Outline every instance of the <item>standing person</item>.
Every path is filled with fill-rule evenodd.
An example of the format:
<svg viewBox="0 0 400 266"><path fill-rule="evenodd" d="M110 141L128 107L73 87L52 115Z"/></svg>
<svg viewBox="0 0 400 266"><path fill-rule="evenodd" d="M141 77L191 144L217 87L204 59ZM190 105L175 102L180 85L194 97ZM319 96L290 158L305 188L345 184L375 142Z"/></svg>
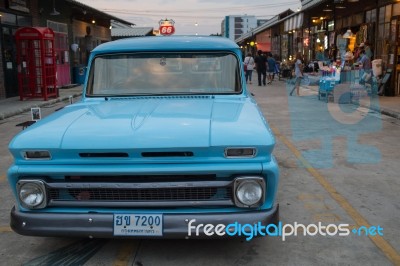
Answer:
<svg viewBox="0 0 400 266"><path fill-rule="evenodd" d="M290 93L290 97L296 88L296 92L297 96L300 96L299 91L301 80L303 77L303 72L304 66L303 59L301 53L298 52L296 55L295 68L295 74L296 78L295 79L295 83L293 88Z"/></svg>
<svg viewBox="0 0 400 266"><path fill-rule="evenodd" d="M258 76L258 86L261 86L261 84L266 85L266 64L267 60L265 56L260 49L257 53L258 54L255 59L256 69Z"/></svg>
<svg viewBox="0 0 400 266"><path fill-rule="evenodd" d="M354 53L352 54L354 54L354 58L352 58L356 61L358 61L358 60L360 56L360 52L362 48L361 45L364 46L363 42L362 44L361 42L360 46L359 46L354 49Z"/></svg>
<svg viewBox="0 0 400 266"><path fill-rule="evenodd" d="M248 53L243 62L246 67L245 75L246 83L249 81L250 84L252 84L252 73L255 65L255 61L251 54L252 53Z"/></svg>
<svg viewBox="0 0 400 266"><path fill-rule="evenodd" d="M267 61L268 69L268 84L271 84L272 82L275 70L276 61L275 60L272 56L272 53L268 53Z"/></svg>
<svg viewBox="0 0 400 266"><path fill-rule="evenodd" d="M371 61L369 57L367 55L365 50L361 48L360 55L359 63L361 63L361 66L364 71L370 71L371 69Z"/></svg>
<svg viewBox="0 0 400 266"><path fill-rule="evenodd" d="M319 49L316 54L316 60L319 61L324 61L324 53Z"/></svg>
<svg viewBox="0 0 400 266"><path fill-rule="evenodd" d="M360 58L358 62L360 65L362 71L360 74L362 80L367 82L370 77L372 67L370 58L367 55L365 50L363 49L361 49L360 54Z"/></svg>
<svg viewBox="0 0 400 266"><path fill-rule="evenodd" d="M367 40L364 44L365 46L364 48L366 56L371 60L372 60L373 54L371 47L368 41Z"/></svg>

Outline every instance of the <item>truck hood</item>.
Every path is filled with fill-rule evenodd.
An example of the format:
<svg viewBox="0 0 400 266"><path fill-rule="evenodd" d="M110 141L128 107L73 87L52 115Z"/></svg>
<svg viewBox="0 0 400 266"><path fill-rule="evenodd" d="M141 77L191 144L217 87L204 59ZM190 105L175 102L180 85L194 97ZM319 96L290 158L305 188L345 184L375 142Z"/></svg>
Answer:
<svg viewBox="0 0 400 266"><path fill-rule="evenodd" d="M240 146L265 145L274 145L275 141L266 123L253 100L245 97L234 99L217 99L213 97L156 97L125 99L113 99L94 102L74 104L61 110L21 132L10 144L10 149L50 148L89 150L130 149L140 149L227 146L231 145Z"/></svg>

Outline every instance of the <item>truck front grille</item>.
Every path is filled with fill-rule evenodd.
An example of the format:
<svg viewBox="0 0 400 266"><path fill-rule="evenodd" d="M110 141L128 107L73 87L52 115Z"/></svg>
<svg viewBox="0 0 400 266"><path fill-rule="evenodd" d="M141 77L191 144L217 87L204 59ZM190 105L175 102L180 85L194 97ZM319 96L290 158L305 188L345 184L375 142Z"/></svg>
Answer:
<svg viewBox="0 0 400 266"><path fill-rule="evenodd" d="M218 206L233 206L232 181L197 181L195 182L177 182L155 183L47 183L49 198L49 206L71 206L122 207L163 207Z"/></svg>

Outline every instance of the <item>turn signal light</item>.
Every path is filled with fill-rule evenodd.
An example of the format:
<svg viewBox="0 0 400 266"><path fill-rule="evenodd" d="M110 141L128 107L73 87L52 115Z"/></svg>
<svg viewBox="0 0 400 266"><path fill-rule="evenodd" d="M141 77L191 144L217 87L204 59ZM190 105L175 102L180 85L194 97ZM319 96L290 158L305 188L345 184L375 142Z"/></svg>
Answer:
<svg viewBox="0 0 400 266"><path fill-rule="evenodd" d="M225 157L229 158L233 158L250 157L255 157L256 153L256 149L254 148L227 148L225 151Z"/></svg>
<svg viewBox="0 0 400 266"><path fill-rule="evenodd" d="M50 160L51 158L50 152L45 150L33 150L31 151L26 151L23 153L23 157L27 160Z"/></svg>

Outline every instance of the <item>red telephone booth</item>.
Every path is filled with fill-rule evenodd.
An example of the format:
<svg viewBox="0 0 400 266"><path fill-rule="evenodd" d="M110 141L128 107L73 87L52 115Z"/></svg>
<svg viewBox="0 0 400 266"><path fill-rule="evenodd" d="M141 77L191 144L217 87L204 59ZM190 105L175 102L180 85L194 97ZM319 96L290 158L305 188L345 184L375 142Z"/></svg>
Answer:
<svg viewBox="0 0 400 266"><path fill-rule="evenodd" d="M17 30L15 34L16 38L17 48L18 81L20 100L24 100L26 98L42 98L47 101L49 97L58 97L58 92L56 84L56 64L54 46L54 33L50 28L36 27L25 27Z"/></svg>

